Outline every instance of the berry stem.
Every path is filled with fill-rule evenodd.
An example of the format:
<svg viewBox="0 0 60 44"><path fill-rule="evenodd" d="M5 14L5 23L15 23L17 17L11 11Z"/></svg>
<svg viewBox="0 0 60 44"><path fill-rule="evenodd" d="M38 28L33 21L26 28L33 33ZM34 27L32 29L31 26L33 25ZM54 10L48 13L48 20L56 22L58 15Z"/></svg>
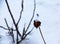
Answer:
<svg viewBox="0 0 60 44"><path fill-rule="evenodd" d="M45 44L47 43L45 41L41 30L39 26L39 29L42 39L44 43Z"/></svg>

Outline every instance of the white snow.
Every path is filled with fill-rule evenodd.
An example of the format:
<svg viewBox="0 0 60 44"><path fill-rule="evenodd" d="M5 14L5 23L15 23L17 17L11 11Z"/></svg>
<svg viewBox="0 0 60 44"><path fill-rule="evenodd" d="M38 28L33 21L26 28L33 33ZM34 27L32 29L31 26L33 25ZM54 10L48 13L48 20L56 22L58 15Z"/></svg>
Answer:
<svg viewBox="0 0 60 44"><path fill-rule="evenodd" d="M60 44L60 33L59 35L60 31L60 0L36 0L36 4L37 4L35 15L34 19L36 19L40 20L42 24L41 27L41 29L43 33L45 40L47 44ZM23 27L26 22L26 28L32 16L33 10L33 1L35 0L24 0L24 13L23 11L21 22L19 24L20 29L19 27L20 30L21 28L21 33L23 28ZM12 22L11 18L8 11L5 1L3 0L2 1L0 0L0 25L4 26L5 28L6 26L6 25L4 21L4 18L6 18L10 27L11 27L13 23ZM40 34L38 30L39 29L34 28L34 29L31 35L30 35L27 37L31 39L27 40L25 40L20 44L43 44L43 42ZM21 0L8 0L10 7L14 17L16 19L16 23L19 17L19 13L21 9L20 10L21 6L20 3L21 5ZM10 37L7 37L6 34L7 31L3 29L0 28L0 36L1 34L2 38L0 38L0 44L10 44L11 42ZM30 27L30 30L33 26L33 21ZM38 12L39 16L38 19L36 16L36 15Z"/></svg>

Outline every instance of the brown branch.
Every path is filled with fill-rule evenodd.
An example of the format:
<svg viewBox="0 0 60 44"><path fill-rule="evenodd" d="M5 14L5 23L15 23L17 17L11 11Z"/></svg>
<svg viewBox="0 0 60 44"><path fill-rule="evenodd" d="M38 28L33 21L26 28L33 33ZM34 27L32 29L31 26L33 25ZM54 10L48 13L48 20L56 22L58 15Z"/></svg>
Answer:
<svg viewBox="0 0 60 44"><path fill-rule="evenodd" d="M23 9L21 9L19 18L17 24L18 25L21 19L23 10L24 7L23 2L24 4L24 0L22 0L21 7Z"/></svg>
<svg viewBox="0 0 60 44"><path fill-rule="evenodd" d="M30 21L26 30L26 32L27 32L29 28L34 17L36 6L36 1L34 0L34 4L33 15Z"/></svg>
<svg viewBox="0 0 60 44"><path fill-rule="evenodd" d="M39 26L39 30L44 43L45 44L47 43L45 41L41 30Z"/></svg>

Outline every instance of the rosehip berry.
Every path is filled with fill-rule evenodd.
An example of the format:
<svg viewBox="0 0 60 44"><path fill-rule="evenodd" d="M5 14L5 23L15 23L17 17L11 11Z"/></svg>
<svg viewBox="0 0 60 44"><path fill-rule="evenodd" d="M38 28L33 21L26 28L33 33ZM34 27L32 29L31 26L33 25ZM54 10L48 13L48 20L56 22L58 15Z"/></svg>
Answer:
<svg viewBox="0 0 60 44"><path fill-rule="evenodd" d="M34 25L37 29L40 25L41 27L41 22L36 20L34 20Z"/></svg>

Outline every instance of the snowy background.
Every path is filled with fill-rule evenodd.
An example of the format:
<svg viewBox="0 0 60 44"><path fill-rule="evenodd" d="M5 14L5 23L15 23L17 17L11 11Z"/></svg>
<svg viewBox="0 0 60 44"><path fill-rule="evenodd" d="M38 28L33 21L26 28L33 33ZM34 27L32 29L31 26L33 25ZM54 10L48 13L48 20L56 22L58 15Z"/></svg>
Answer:
<svg viewBox="0 0 60 44"><path fill-rule="evenodd" d="M47 44L60 44L60 33L59 35L60 31L60 0L36 0L36 4L37 4L36 8L35 15L34 19L36 19L40 20L42 22L41 29L43 33L45 40ZM24 25L26 22L26 28L32 16L33 12L33 3L34 5L33 1L35 0L24 0L24 10L22 16L21 22L19 23L19 27L22 27L20 28L21 30L19 31L22 31ZM5 0L0 0L0 25L6 27L6 25L4 21L4 18L6 18L10 27L12 27L13 24L10 16L6 5ZM30 34L28 38L30 39L28 40L23 41L23 43L21 44L43 44L42 38L41 37L39 33L39 30L35 28L34 29L31 35ZM9 4L14 17L16 19L16 23L19 17L19 13L21 9L20 10L21 6L20 3L21 5L21 0L8 0L8 2ZM5 30L0 28L0 44L11 44L11 40L9 39L12 37L8 36L10 37L5 36L9 34L6 33L9 33ZM33 21L30 27L30 30L33 26ZM39 15L38 19L36 16L36 15L38 13ZM7 41L8 41L8 42L7 43Z"/></svg>

